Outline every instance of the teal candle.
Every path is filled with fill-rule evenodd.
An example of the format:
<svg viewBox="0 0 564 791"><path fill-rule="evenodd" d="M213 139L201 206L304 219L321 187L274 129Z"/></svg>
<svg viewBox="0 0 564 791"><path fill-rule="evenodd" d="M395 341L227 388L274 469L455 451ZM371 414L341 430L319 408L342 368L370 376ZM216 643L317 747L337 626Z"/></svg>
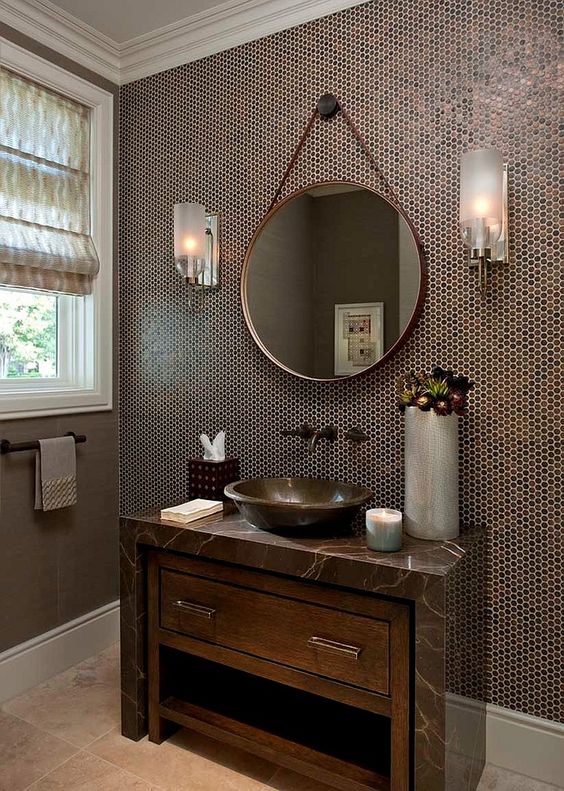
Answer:
<svg viewBox="0 0 564 791"><path fill-rule="evenodd" d="M393 552L401 549L402 541L402 513L393 509L375 508L366 511L366 535L367 545L370 549L382 552Z"/></svg>

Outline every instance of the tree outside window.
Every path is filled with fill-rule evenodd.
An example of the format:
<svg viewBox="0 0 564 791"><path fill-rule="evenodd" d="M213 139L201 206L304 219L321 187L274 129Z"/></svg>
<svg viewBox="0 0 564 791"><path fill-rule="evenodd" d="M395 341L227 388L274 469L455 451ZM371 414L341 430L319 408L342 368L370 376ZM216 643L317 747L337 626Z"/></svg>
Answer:
<svg viewBox="0 0 564 791"><path fill-rule="evenodd" d="M0 289L0 379L43 378L52 378L57 376L57 295L6 289Z"/></svg>

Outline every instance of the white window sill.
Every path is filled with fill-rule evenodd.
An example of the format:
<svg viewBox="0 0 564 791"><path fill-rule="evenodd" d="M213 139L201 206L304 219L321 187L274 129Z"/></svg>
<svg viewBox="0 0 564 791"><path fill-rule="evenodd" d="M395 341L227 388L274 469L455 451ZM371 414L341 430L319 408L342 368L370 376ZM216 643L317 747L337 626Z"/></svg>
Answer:
<svg viewBox="0 0 564 791"><path fill-rule="evenodd" d="M107 394L90 390L69 390L38 391L34 393L6 394L0 394L0 420L8 420L85 412L104 411L111 411L113 407L111 397Z"/></svg>

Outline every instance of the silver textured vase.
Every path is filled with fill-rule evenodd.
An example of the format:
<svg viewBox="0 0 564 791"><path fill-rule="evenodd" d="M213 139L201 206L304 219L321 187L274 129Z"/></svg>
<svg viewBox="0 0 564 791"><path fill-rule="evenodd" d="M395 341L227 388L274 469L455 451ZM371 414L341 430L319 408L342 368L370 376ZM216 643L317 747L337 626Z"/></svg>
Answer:
<svg viewBox="0 0 564 791"><path fill-rule="evenodd" d="M405 491L404 526L407 533L418 538L430 540L446 540L456 538L459 534L458 469L458 419L456 415L441 416L433 412L424 412L415 407L407 407L405 411Z"/></svg>

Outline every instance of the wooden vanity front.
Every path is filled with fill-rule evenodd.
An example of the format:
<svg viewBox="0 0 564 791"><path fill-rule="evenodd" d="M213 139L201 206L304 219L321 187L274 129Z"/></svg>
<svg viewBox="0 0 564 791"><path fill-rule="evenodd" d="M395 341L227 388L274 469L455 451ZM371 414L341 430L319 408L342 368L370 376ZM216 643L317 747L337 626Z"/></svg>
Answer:
<svg viewBox="0 0 564 791"><path fill-rule="evenodd" d="M376 598L223 564L154 551L149 553L149 739L158 743L168 734L170 721L192 728L345 790L389 789L409 791L410 657L410 607ZM311 732L294 726L307 713Z"/></svg>
<svg viewBox="0 0 564 791"><path fill-rule="evenodd" d="M257 530L234 513L184 527L161 521L155 511L122 520L122 728L124 735L137 740L148 731L150 740L159 743L181 725L248 751L344 791L473 791L483 764L483 731L471 733L471 751L452 727L447 713L445 668L449 602L455 605L452 623L457 630L464 611L453 595L464 588L460 572L468 559L478 559L479 534L442 545L408 539L402 552L383 556L366 549L363 539L349 536L332 539L282 537ZM473 644L460 659L475 670L481 656ZM466 613L477 612L466 600Z"/></svg>

